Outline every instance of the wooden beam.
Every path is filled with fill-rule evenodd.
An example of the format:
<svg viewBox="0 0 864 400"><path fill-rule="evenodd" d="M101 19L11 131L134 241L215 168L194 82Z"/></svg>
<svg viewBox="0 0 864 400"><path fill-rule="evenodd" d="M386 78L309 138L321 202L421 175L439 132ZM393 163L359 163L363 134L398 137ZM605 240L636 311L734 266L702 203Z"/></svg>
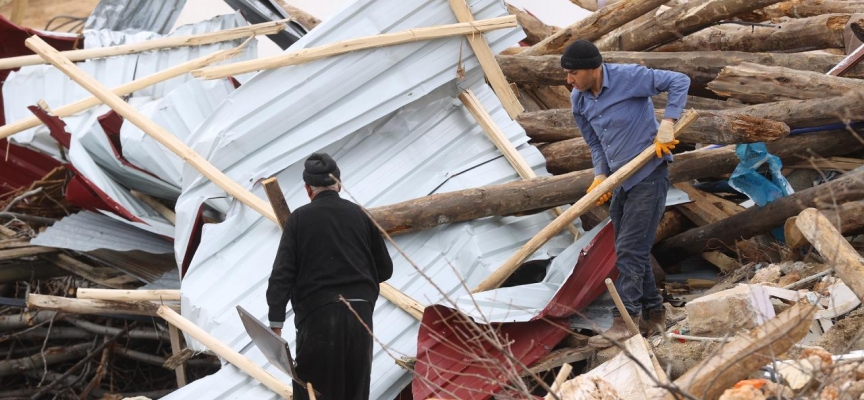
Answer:
<svg viewBox="0 0 864 400"><path fill-rule="evenodd" d="M669 0L625 0L605 6L593 13L525 50L520 54L530 56L553 54L562 54L567 45L578 39L582 39L593 42L620 27L648 13L667 2Z"/></svg>
<svg viewBox="0 0 864 400"><path fill-rule="evenodd" d="M134 282L138 280L123 273L118 276L111 276L117 274L117 270L113 268L103 267L100 268L89 265L63 253L42 255L41 258L49 262L62 269L98 284L104 286L114 289L125 289L129 287L127 282L118 282L116 278L121 277L130 277Z"/></svg>
<svg viewBox="0 0 864 400"><path fill-rule="evenodd" d="M543 229L503 263L500 267L473 289L472 294L497 288L530 256L549 240L589 208L594 206L599 197L617 187L647 163L652 157L656 157L654 146L652 145L645 149L637 156L606 179L592 191L586 194L572 206ZM689 110L684 112L674 126L674 130L676 134L691 123L696 117L696 112Z"/></svg>
<svg viewBox="0 0 864 400"><path fill-rule="evenodd" d="M205 331L166 306L162 306L158 308L157 314L164 319L208 348L220 357L224 359L251 377L257 380L278 395L286 399L291 399L293 390L290 385L283 382L267 372L249 359L218 340L214 337Z"/></svg>
<svg viewBox="0 0 864 400"><path fill-rule="evenodd" d="M272 177L263 181L262 185L273 209L277 217L280 228L284 229L290 216L291 212L289 207L285 199L276 177Z"/></svg>
<svg viewBox="0 0 864 400"><path fill-rule="evenodd" d="M200 69L192 72L193 76L205 79L214 79L227 77L255 71L273 69L291 65L296 65L327 57L365 49L376 48L419 41L471 34L512 27L516 26L516 19L513 15L472 22L438 26L436 27L412 29L391 33L363 37L336 42L321 46L282 53L278 55L221 66Z"/></svg>
<svg viewBox="0 0 864 400"><path fill-rule="evenodd" d="M177 224L176 223L176 213L163 204L153 197L149 195L135 190L130 190L131 194L138 199L155 210L159 214L173 225Z"/></svg>
<svg viewBox="0 0 864 400"><path fill-rule="evenodd" d="M527 179L536 178L536 175L527 162L500 129L491 116L476 96L469 89L459 94L460 99L490 139L513 167L522 179ZM566 227L575 238L579 238L579 231L572 223ZM551 211L557 217L563 213L563 209L559 207L554 207Z"/></svg>
<svg viewBox="0 0 864 400"><path fill-rule="evenodd" d="M246 43L238 48L219 51L178 65L153 74L124 84L116 87L112 90L115 95L122 96L140 90L210 64L232 58L239 54ZM51 114L61 118L73 115L102 103L96 96L83 99L51 110ZM33 116L14 122L9 122L5 125L0 127L0 139L6 138L17 133L43 124L39 118Z"/></svg>
<svg viewBox="0 0 864 400"><path fill-rule="evenodd" d="M858 0L787 0L768 7L737 15L736 19L743 21L754 22L759 22L768 21L785 17L792 18L803 18L812 17L825 14L846 13L851 14L861 12L864 8L864 1Z"/></svg>
<svg viewBox="0 0 864 400"><path fill-rule="evenodd" d="M166 301L181 301L181 294L180 290L121 290L109 289L87 288L78 288L76 295L78 299L100 300L125 302L130 301L153 301L157 302Z"/></svg>
<svg viewBox="0 0 864 400"><path fill-rule="evenodd" d="M269 204L259 198L227 176L198 154L181 140L148 118L86 73L41 39L34 35L25 41L26 46L44 58L110 107L128 121L132 123L189 164L227 193L272 221L278 222Z"/></svg>
<svg viewBox="0 0 864 400"><path fill-rule="evenodd" d="M712 251L710 252L705 252L701 253L702 258L714 265L723 273L731 273L740 268L741 264L736 260L718 251Z"/></svg>
<svg viewBox="0 0 864 400"><path fill-rule="evenodd" d="M682 390L699 399L717 400L726 389L744 379L771 360L784 353L804 337L809 331L816 308L808 304L797 303L784 312L748 333L737 336L673 382ZM675 396L667 392L665 399L675 399Z"/></svg>
<svg viewBox="0 0 864 400"><path fill-rule="evenodd" d="M170 341L173 356L179 354L183 349L181 343L181 338L179 329L173 324L168 325ZM178 386L178 388L183 387L188 383L186 373L186 362L184 361L175 368L175 372Z"/></svg>
<svg viewBox="0 0 864 400"><path fill-rule="evenodd" d="M180 47L197 46L251 37L261 35L270 35L282 31L285 27L284 23L289 20L276 21L235 28L227 30L194 35L164 38L117 46L65 51L60 54L71 61L80 61L88 59L141 53L146 51ZM38 55L27 55L0 59L0 70L18 68L23 66L43 64L47 62Z"/></svg>
<svg viewBox="0 0 864 400"><path fill-rule="evenodd" d="M151 316L156 315L157 304L150 302L118 302L98 300L86 300L45 295L33 294L29 294L26 299L27 307L35 309L50 310L61 312L77 314L126 314Z"/></svg>
<svg viewBox="0 0 864 400"><path fill-rule="evenodd" d="M802 233L813 245L825 259L829 265L833 265L835 271L838 277L849 286L859 299L864 299L864 259L849 243L827 218L815 208L808 208L799 213L795 223Z"/></svg>
<svg viewBox="0 0 864 400"><path fill-rule="evenodd" d="M685 192L692 202L681 204L676 206L685 216L698 226L701 226L720 221L732 215L736 214L746 209L735 203L712 194L704 192L695 188L690 184L681 182L673 185L676 188Z"/></svg>
<svg viewBox="0 0 864 400"><path fill-rule="evenodd" d="M516 98L501 70L485 38L482 34L477 34L473 32L465 35L472 49L492 88L500 100L511 119L514 119L525 110ZM473 23L475 19L468 5L465 0L449 0L450 7L454 12L459 23Z"/></svg>
<svg viewBox="0 0 864 400"><path fill-rule="evenodd" d="M508 3L505 3L507 9L510 14L516 16L518 24L526 34L526 38L521 42L533 45L539 42L560 30L560 28L553 26L549 26L536 17Z"/></svg>

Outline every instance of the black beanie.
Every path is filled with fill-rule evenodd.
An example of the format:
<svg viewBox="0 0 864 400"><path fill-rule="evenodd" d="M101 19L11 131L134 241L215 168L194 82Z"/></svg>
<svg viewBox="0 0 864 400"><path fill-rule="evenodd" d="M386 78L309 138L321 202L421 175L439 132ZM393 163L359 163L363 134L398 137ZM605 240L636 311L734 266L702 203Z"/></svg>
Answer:
<svg viewBox="0 0 864 400"><path fill-rule="evenodd" d="M323 187L329 186L337 183L334 179L329 176L331 174L337 178L340 178L340 171L335 161L327 153L314 153L305 161L304 165L303 178L304 182L310 186Z"/></svg>
<svg viewBox="0 0 864 400"><path fill-rule="evenodd" d="M580 39L568 45L561 58L561 67L568 70L591 69L600 67L602 63L602 57L597 47L592 43L584 39Z"/></svg>

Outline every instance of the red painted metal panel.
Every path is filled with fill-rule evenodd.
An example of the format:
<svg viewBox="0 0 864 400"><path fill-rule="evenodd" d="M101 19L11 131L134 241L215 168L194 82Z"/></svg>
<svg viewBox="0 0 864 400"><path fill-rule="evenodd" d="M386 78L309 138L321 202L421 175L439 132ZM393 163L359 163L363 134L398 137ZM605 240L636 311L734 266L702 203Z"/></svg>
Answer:
<svg viewBox="0 0 864 400"><path fill-rule="evenodd" d="M529 366L544 356L567 335L568 317L583 309L605 291L604 280L608 277L614 278L617 274L615 267L614 230L609 223L582 252L572 273L553 299L538 316L529 322L496 324L490 324L484 329L478 329L472 320L452 309L439 305L427 307L418 336L417 359L412 390L415 399L426 399L432 397L460 399L488 399L494 394L508 389L508 376L501 371L501 365L513 365L488 338L493 330L499 342L508 344L508 351L516 357L522 365ZM516 373L522 370L516 367Z"/></svg>
<svg viewBox="0 0 864 400"><path fill-rule="evenodd" d="M0 140L0 198L18 190L28 187L35 181L41 179L51 171L60 165L60 162L47 155L19 146L10 143L5 139Z"/></svg>

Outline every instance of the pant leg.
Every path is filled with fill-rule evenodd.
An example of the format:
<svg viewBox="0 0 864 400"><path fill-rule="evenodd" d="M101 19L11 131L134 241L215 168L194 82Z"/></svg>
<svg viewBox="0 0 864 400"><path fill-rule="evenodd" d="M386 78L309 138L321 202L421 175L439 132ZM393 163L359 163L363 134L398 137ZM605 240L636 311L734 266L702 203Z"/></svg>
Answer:
<svg viewBox="0 0 864 400"><path fill-rule="evenodd" d="M617 259L616 266L619 271L619 276L615 283L616 288L629 314L638 315L642 313L643 308L654 308L662 306L662 299L657 288L650 265L650 252L662 212L665 206L665 199L669 183L667 169L661 167L627 191L620 188L615 191L610 208L610 213L615 231L615 242Z"/></svg>
<svg viewBox="0 0 864 400"><path fill-rule="evenodd" d="M321 394L318 398L324 400L367 400L369 396L372 348L372 338L357 318L344 303L338 302L321 307L305 318L298 327L297 344L296 369L301 379L312 383L313 388ZM352 307L371 328L373 306L369 303L352 303ZM307 390L294 383L295 399L308 399Z"/></svg>

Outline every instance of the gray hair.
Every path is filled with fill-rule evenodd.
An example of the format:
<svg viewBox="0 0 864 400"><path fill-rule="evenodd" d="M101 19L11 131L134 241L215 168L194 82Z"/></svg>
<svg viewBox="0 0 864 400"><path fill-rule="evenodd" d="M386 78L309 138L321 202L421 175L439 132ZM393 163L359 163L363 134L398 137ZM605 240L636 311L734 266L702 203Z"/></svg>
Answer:
<svg viewBox="0 0 864 400"><path fill-rule="evenodd" d="M330 190L337 191L337 193L340 189L340 185L338 182L331 185L325 186L310 186L313 196L315 196L324 191Z"/></svg>

